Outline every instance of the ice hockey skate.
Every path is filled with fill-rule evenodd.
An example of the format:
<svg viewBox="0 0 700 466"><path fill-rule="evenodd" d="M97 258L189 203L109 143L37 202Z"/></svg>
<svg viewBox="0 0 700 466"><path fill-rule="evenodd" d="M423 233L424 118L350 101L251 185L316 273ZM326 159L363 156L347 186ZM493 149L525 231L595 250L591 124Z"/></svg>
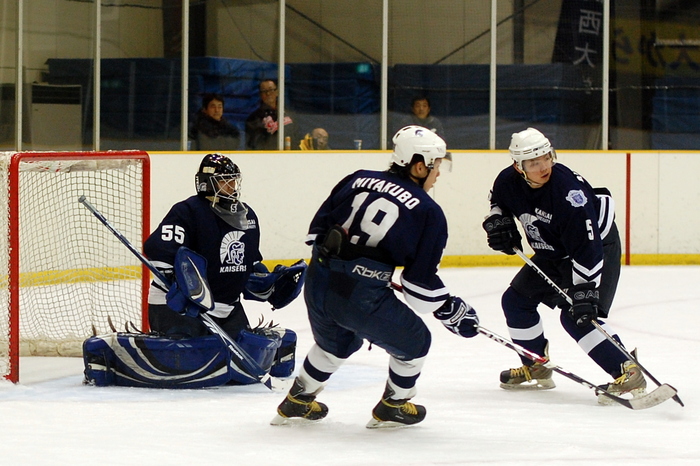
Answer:
<svg viewBox="0 0 700 466"><path fill-rule="evenodd" d="M366 427L371 429L380 428L393 428L410 426L420 422L426 417L426 410L424 406L414 404L410 403L408 399L401 399L397 400L391 398L394 394L393 390L387 386L383 396L379 403L375 406L372 412L372 419L367 423Z"/></svg>
<svg viewBox="0 0 700 466"><path fill-rule="evenodd" d="M545 349L546 363L535 363L530 366L524 365L518 368L513 368L501 372L500 377L501 382L500 387L504 389L529 390L539 390L552 389L556 386L552 378L553 370L544 365L549 362L548 351L548 343Z"/></svg>
<svg viewBox="0 0 700 466"><path fill-rule="evenodd" d="M272 425L281 425L304 424L316 422L325 418L328 413L328 409L326 405L315 401L316 393L310 394L303 394L304 387L297 377L292 387L284 400L278 407L277 414L270 423Z"/></svg>
<svg viewBox="0 0 700 466"><path fill-rule="evenodd" d="M610 383L599 386L612 394L618 396L629 394L634 398L644 396L646 392L647 383L641 371L636 363L629 359L622 364L622 375ZM600 395L598 397L598 403L602 405L610 405L615 403L607 397ZM636 351L632 353L636 356Z"/></svg>

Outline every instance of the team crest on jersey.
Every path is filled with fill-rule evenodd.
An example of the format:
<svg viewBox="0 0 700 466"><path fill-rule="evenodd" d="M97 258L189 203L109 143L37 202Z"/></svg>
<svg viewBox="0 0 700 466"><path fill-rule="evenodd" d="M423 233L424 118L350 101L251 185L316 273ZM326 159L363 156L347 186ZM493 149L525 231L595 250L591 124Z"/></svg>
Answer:
<svg viewBox="0 0 700 466"><path fill-rule="evenodd" d="M534 250L554 250L554 248L543 240L538 227L533 223L538 220L542 221L544 220L537 215L533 215L525 212L524 214L520 215L519 219L522 224L527 236L531 241L527 241Z"/></svg>
<svg viewBox="0 0 700 466"><path fill-rule="evenodd" d="M570 202L573 207L582 207L587 203L587 199L583 191L579 190L571 190L566 197L566 200Z"/></svg>
<svg viewBox="0 0 700 466"><path fill-rule="evenodd" d="M244 231L231 231L225 235L221 242L220 249L220 258L222 266L221 271L224 272L242 271L246 268L243 265L245 253L245 244L240 240L245 233Z"/></svg>
<svg viewBox="0 0 700 466"><path fill-rule="evenodd" d="M519 220L523 226L524 229L527 236L533 240L539 242L543 241L540 234L538 227L534 223L538 218L537 216L527 213L523 213L519 218Z"/></svg>

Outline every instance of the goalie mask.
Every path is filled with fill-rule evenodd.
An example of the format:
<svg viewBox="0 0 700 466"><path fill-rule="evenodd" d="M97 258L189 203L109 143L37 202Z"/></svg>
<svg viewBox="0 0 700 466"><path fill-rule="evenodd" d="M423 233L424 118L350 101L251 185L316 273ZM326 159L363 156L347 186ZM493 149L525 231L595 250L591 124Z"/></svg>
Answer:
<svg viewBox="0 0 700 466"><path fill-rule="evenodd" d="M451 153L446 150L446 143L442 138L428 129L417 125L410 125L399 130L393 137L394 150L392 154L392 163L402 167L406 167L410 165L415 155L422 157L423 161L428 168L432 170L436 159L442 158L441 170L451 171L451 166L452 158Z"/></svg>
<svg viewBox="0 0 700 466"><path fill-rule="evenodd" d="M241 172L237 165L232 162L229 158L221 154L213 153L205 156L200 165L199 170L195 177L196 190L199 195L206 197L214 197L220 199L225 199L235 203L240 198L241 188Z"/></svg>
<svg viewBox="0 0 700 466"><path fill-rule="evenodd" d="M221 154L213 153L205 156L200 165L199 170L195 177L195 184L198 195L205 197L212 200L211 207L217 215L233 227L240 229L247 229L247 208L239 200L241 193L241 185L242 179L240 169L227 157Z"/></svg>

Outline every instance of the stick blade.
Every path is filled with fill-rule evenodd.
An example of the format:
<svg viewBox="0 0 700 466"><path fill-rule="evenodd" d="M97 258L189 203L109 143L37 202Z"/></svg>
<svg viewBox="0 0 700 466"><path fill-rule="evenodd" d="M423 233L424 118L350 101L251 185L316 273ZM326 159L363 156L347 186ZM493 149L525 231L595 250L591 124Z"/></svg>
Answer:
<svg viewBox="0 0 700 466"><path fill-rule="evenodd" d="M663 384L651 392L643 396L627 400L631 408L637 410L650 408L660 404L676 396L677 390L669 385L667 384Z"/></svg>

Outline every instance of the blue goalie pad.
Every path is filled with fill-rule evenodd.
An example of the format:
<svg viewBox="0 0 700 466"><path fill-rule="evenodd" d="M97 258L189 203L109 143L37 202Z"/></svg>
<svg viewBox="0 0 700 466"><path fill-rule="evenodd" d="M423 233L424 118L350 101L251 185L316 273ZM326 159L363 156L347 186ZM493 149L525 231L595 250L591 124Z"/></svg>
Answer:
<svg viewBox="0 0 700 466"><path fill-rule="evenodd" d="M289 377L294 373L295 366L297 335L293 330L288 329L284 329L279 332L282 333L281 338L280 346L276 353L274 362L270 370L270 375L274 377L278 377L282 378Z"/></svg>
<svg viewBox="0 0 700 466"><path fill-rule="evenodd" d="M172 339L152 335L125 333L113 333L89 338L83 344L83 351L85 383L98 386L116 385L120 386L162 388L201 388L219 386L227 384L252 384L260 381L243 372L231 361L230 352L216 335L185 339ZM236 340L264 370L278 377L291 376L288 359L279 356L280 347L284 345L286 355L290 347L288 333L294 334L294 347L296 340L294 332L287 330L266 331L264 335L243 330ZM273 370L275 364L282 364L282 370Z"/></svg>
<svg viewBox="0 0 700 466"><path fill-rule="evenodd" d="M207 263L205 258L197 253L185 247L180 247L176 254L173 268L175 281L171 285L166 296L166 301L169 307L178 312L183 313L191 317L195 317L201 312L211 311L214 307L214 300L206 278Z"/></svg>

